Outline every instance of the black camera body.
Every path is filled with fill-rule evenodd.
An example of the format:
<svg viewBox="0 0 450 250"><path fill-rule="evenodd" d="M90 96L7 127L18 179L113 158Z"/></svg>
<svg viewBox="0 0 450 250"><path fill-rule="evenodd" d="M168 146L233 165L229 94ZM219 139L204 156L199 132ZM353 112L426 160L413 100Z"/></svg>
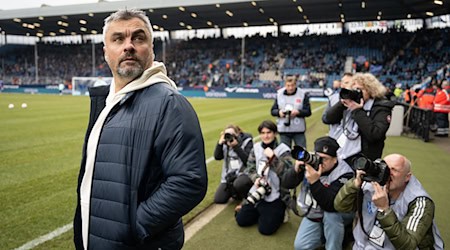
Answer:
<svg viewBox="0 0 450 250"><path fill-rule="evenodd" d="M267 181L267 180L261 178L260 180L259 178L259 187L253 192L249 194L246 200L250 203L253 204L255 204L263 198L271 193L272 189Z"/></svg>
<svg viewBox="0 0 450 250"><path fill-rule="evenodd" d="M292 157L297 160L305 162L305 163L310 165L316 170L320 169L319 168L319 166L322 162L322 158L319 156L315 154L311 154L302 147L297 145L292 149L291 153Z"/></svg>
<svg viewBox="0 0 450 250"><path fill-rule="evenodd" d="M286 119L284 123L285 126L290 126L290 121L291 111L286 111L284 112Z"/></svg>
<svg viewBox="0 0 450 250"><path fill-rule="evenodd" d="M290 126L291 120L291 114L294 107L291 105L286 105L283 114L284 112L285 118L285 120L284 125L286 126Z"/></svg>
<svg viewBox="0 0 450 250"><path fill-rule="evenodd" d="M224 136L224 140L227 142L231 142L235 139L237 138L232 134L228 133L225 133Z"/></svg>
<svg viewBox="0 0 450 250"><path fill-rule="evenodd" d="M237 178L237 174L235 171L231 171L233 172L230 172L225 176L226 184L225 190L231 193L231 197L236 198L237 198L237 194L234 188L234 182Z"/></svg>
<svg viewBox="0 0 450 250"><path fill-rule="evenodd" d="M363 170L366 174L362 178L363 181L371 182L373 181L378 182L382 187L389 181L390 175L390 170L388 166L384 160L379 159L372 161L365 156L359 156L353 160L352 164L354 169L359 170Z"/></svg>
<svg viewBox="0 0 450 250"><path fill-rule="evenodd" d="M361 98L363 98L362 91L359 89L348 89L342 88L340 91L339 95L341 99L349 99L354 101L360 104Z"/></svg>

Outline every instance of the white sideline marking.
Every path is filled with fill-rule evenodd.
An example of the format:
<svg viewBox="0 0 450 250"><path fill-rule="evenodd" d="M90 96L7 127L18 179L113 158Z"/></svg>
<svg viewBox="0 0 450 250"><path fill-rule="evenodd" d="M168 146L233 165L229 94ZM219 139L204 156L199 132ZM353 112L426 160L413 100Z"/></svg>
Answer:
<svg viewBox="0 0 450 250"><path fill-rule="evenodd" d="M214 204L204 212L210 216L199 216L191 223L189 223L189 227L185 227L185 242L188 240L198 231L218 214L226 208L227 204L220 205ZM70 223L63 226L45 235L39 237L13 250L28 250L33 248L47 241L51 240L72 229L74 224ZM207 166L210 163L214 160L214 157L209 157L205 162ZM326 104L312 110L312 113L317 111L324 107ZM254 140L259 140L259 136L255 137L254 136Z"/></svg>
<svg viewBox="0 0 450 250"><path fill-rule="evenodd" d="M185 226L185 243L193 237L201 228L207 224L215 217L225 209L228 205L228 203L224 204L213 204L206 209L206 210L202 212L200 216L196 216L196 218Z"/></svg>
<svg viewBox="0 0 450 250"><path fill-rule="evenodd" d="M70 223L68 224L63 226L45 235L39 237L31 241L30 241L23 245L19 247L14 249L15 250L29 250L45 242L53 239L72 229L74 224ZM214 157L210 157L205 161L206 165L207 165L213 161L214 161ZM197 229L188 237L190 238L194 233L198 231L198 229ZM223 209L219 211L219 212L223 210ZM217 214L213 215L216 216Z"/></svg>
<svg viewBox="0 0 450 250"><path fill-rule="evenodd" d="M51 232L45 235L39 237L25 244L20 247L15 249L16 250L26 250L31 249L47 241L57 237L62 234L72 229L73 225L74 224L70 223Z"/></svg>

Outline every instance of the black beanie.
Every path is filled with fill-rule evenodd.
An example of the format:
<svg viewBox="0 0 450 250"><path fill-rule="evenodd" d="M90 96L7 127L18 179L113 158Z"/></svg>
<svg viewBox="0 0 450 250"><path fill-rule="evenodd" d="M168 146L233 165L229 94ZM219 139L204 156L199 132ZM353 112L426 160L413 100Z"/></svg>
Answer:
<svg viewBox="0 0 450 250"><path fill-rule="evenodd" d="M337 150L339 149L339 145L336 140L328 136L324 136L326 137L321 137L315 140L314 145L315 152L323 153L329 155L333 157L336 157L337 155Z"/></svg>

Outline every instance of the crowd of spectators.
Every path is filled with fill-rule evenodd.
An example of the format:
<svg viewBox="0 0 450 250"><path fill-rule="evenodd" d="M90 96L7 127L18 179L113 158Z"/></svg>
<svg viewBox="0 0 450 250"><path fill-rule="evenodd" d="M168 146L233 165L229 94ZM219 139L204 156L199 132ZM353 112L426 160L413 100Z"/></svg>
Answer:
<svg viewBox="0 0 450 250"><path fill-rule="evenodd" d="M166 42L166 54L162 52L162 43L159 39L155 41L156 60L162 61L164 54L168 73L179 86L204 87L222 87L242 85L258 87L277 87L281 85L282 76L289 73L298 75L299 85L303 87L331 86L332 81L339 78L342 73L348 56L354 57L352 67L357 71L370 72L378 77L383 82L389 85L401 84L410 86L421 81L423 77L449 62L450 46L449 29L435 29L433 30L420 30L414 33L394 30L384 33L366 32L328 36L324 35L311 35L299 37L291 37L286 34L276 37L269 36L265 37L255 36L245 38L245 58L241 60L241 39L225 38L194 39L186 41L174 41ZM6 45L0 48L0 78L7 84L57 84L70 81L73 76L112 76L103 58L102 44L72 44L40 43L36 46L18 45ZM269 71L275 76L271 79L262 79L261 75ZM36 51L38 56L38 78L36 77L35 58ZM92 49L94 45L95 65L92 67Z"/></svg>

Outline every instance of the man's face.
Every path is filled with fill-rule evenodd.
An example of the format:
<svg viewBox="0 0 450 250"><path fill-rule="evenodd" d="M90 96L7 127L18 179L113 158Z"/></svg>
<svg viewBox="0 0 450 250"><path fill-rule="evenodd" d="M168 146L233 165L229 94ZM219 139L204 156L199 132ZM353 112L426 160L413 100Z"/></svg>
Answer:
<svg viewBox="0 0 450 250"><path fill-rule="evenodd" d="M352 77L348 75L344 75L341 80L340 86L341 88L350 89L352 88Z"/></svg>
<svg viewBox="0 0 450 250"><path fill-rule="evenodd" d="M277 134L267 128L262 128L260 134L261 141L265 144L269 144L275 140L276 135Z"/></svg>
<svg viewBox="0 0 450 250"><path fill-rule="evenodd" d="M404 163L400 158L394 157L387 157L384 159L390 170L390 179L388 183L389 187L389 192L397 191L398 192L402 192L403 190L406 186L411 176L410 170L405 168L403 163Z"/></svg>
<svg viewBox="0 0 450 250"><path fill-rule="evenodd" d="M122 79L132 80L142 75L143 71L152 66L154 57L153 50L153 45L150 33L143 21L138 18L133 18L129 20L120 20L111 22L107 31L106 32L104 50L106 60L112 72L114 77L124 78Z"/></svg>
<svg viewBox="0 0 450 250"><path fill-rule="evenodd" d="M323 172L327 172L331 170L337 162L337 157L333 157L329 155L322 153L318 152L317 154L322 158L322 164Z"/></svg>
<svg viewBox="0 0 450 250"><path fill-rule="evenodd" d="M296 80L294 76L288 76L287 78L286 76L285 84L286 92L289 94L291 94L295 92L296 86Z"/></svg>

